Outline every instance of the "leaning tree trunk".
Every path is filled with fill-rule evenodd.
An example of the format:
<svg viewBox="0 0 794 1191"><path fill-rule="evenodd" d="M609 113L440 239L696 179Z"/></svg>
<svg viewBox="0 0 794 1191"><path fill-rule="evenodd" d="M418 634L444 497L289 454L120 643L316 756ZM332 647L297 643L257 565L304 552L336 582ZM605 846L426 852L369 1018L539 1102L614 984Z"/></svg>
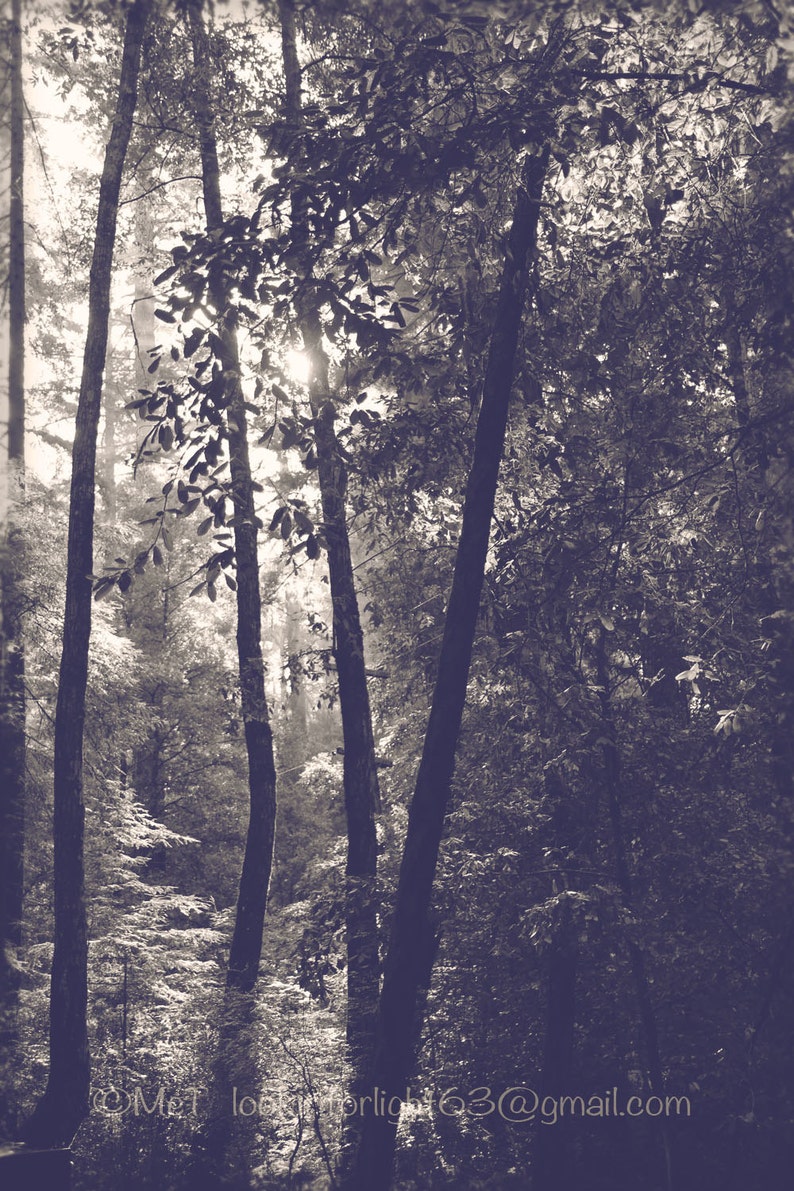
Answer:
<svg viewBox="0 0 794 1191"><path fill-rule="evenodd" d="M389 1100L402 1100L413 1065L421 1026L420 1007L423 991L429 986L436 943L430 919L431 897L464 705L513 379L531 256L534 252L547 154L527 158L518 190L504 264L463 511L462 522L433 698L408 824L380 1000L370 1084ZM387 1191L391 1183L397 1124L391 1115L370 1112L364 1116L361 1142L352 1168L342 1184L346 1191Z"/></svg>
<svg viewBox="0 0 794 1191"><path fill-rule="evenodd" d="M47 1088L25 1129L26 1140L51 1146L69 1143L87 1112L90 1080L90 1061L87 1033L87 937L84 879L83 741L91 618L96 455L109 316L111 275L120 188L136 103L142 41L152 0L135 0L128 11L116 108L102 172L94 249L89 282L89 314L72 457L64 627L55 723L54 794L54 888L55 930L50 999L50 1067Z"/></svg>
<svg viewBox="0 0 794 1191"><path fill-rule="evenodd" d="M346 1038L352 1074L350 1093L357 1101L367 1093L369 1057L373 1047L379 983L379 957L376 889L377 853L376 812L379 806L379 789L361 622L348 532L346 503L347 471L335 434L335 405L330 391L328 359L322 343L322 327L312 289L311 270L307 260L308 232L300 202L293 203L293 235L307 264L299 283L299 324L310 367L309 385L333 611L333 634L344 742L343 779L347 825L346 902L347 994ZM300 72L296 46L294 10L290 0L279 0L286 93L286 116L295 132L302 122ZM348 1114L343 1137L343 1165L359 1142L360 1117Z"/></svg>
<svg viewBox="0 0 794 1191"><path fill-rule="evenodd" d="M24 170L24 137L20 0L12 0L9 36L10 95L9 114L9 169L8 344L8 491L4 496L6 519L2 555L0 626L0 1050L10 1056L16 1043L20 968L15 961L22 942L23 872L25 826L25 672L21 589L23 539L17 516L24 488L24 435L25 411L24 363L25 286L25 248L23 192ZM9 1107L3 1095L0 1101L0 1127L8 1123Z"/></svg>

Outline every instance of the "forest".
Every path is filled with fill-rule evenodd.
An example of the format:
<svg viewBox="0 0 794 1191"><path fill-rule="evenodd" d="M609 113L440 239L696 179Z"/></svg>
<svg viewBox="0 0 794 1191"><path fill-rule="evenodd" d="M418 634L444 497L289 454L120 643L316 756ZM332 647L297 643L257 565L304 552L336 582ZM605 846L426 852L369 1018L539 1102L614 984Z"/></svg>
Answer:
<svg viewBox="0 0 794 1191"><path fill-rule="evenodd" d="M787 1191L794 1168L794 20L785 0L4 0L0 68L0 455L0 1186L140 1191Z"/></svg>

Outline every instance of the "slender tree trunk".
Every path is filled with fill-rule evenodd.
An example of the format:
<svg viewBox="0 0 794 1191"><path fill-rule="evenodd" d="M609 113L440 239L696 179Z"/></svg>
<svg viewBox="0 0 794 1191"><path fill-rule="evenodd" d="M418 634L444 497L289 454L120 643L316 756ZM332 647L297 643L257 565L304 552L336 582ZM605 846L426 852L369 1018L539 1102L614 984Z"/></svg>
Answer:
<svg viewBox="0 0 794 1191"><path fill-rule="evenodd" d="M133 304L130 317L130 321L135 341L135 363L134 368L136 388L147 388L152 381L147 368L153 359L149 353L156 343L154 310L156 304L150 293L150 287L145 285L142 279L136 275ZM149 221L145 220L140 211L136 210L135 234L147 244L152 246L154 238Z"/></svg>
<svg viewBox="0 0 794 1191"><path fill-rule="evenodd" d="M550 893L559 897L558 916L546 955L546 1011L540 1082L543 1097L571 1094L576 1016L576 992L579 957L578 930L566 891L575 888L581 876L565 872L564 861L555 875ZM549 759L544 769L544 807L548 816L546 841L554 852L588 858L592 856L595 800L585 793L585 783L577 796L553 760L562 748L558 726L547 702L543 702L536 727L537 734L548 742ZM572 1119L562 1116L552 1128L541 1125L536 1129L532 1160L532 1191L558 1191L576 1184L575 1135ZM576 651L571 639L568 604L569 586L549 576L554 586L546 587L549 608L550 652L545 670L551 682L555 673L574 672L577 666Z"/></svg>
<svg viewBox="0 0 794 1191"><path fill-rule="evenodd" d="M25 401L24 396L24 327L26 311L25 290L24 181L24 102L22 76L21 0L11 0L11 21L9 31L10 80L10 176L9 221L9 401L8 454L12 467L19 473L24 466Z"/></svg>
<svg viewBox="0 0 794 1191"><path fill-rule="evenodd" d="M253 989L257 979L274 846L276 811L276 784L273 740L264 685L264 669L261 645L261 607L256 516L248 446L246 413L240 379L240 366L234 314L222 285L216 285L211 297L218 315L223 357L221 361L225 384L231 479L235 510L234 536L237 574L237 645L243 718L248 759L250 813L227 979L228 986L245 992ZM201 13L201 0L193 0L188 10L194 55L195 107L199 129L205 214L209 233L223 224L219 166L207 74L211 60L207 35Z"/></svg>
<svg viewBox="0 0 794 1191"><path fill-rule="evenodd" d="M139 800L146 808L149 815L158 822L163 823L165 819L165 768L163 754L164 739L160 729L155 726L134 749L131 770L131 783ZM158 874L161 881L167 864L167 848L160 845L152 850L145 869L149 875ZM158 690L149 702L152 716L156 723L162 710L162 692Z"/></svg>
<svg viewBox="0 0 794 1191"><path fill-rule="evenodd" d="M465 699L500 463L503 449L518 340L528 282L528 265L537 241L537 228L547 155L527 158L517 195L496 308L471 467L468 478L461 529L430 716L410 811L377 1019L375 1052L371 1068L371 1086L387 1098L403 1098L415 1058L421 1024L419 1008L424 990L429 986L436 942L430 920L432 889L447 805ZM361 1143L354 1163L343 1185L346 1191L387 1191L391 1183L397 1124L387 1115L370 1112L364 1117Z"/></svg>
<svg viewBox="0 0 794 1191"><path fill-rule="evenodd" d="M90 1079L90 1061L87 1033L87 936L84 891L84 863L83 740L91 617L96 455L109 316L111 276L120 187L136 102L142 42L152 0L135 0L128 11L116 109L101 176L98 215L89 286L89 315L73 447L63 644L56 709L54 795L54 880L55 934L50 999L50 1067L47 1088L25 1129L26 1140L50 1146L69 1144L87 1111Z"/></svg>
<svg viewBox="0 0 794 1191"><path fill-rule="evenodd" d="M785 498L769 483L767 474L774 448L753 419L742 335L738 324L734 298L731 293L727 299L727 319L723 333L728 352L728 369L734 396L737 427L741 433L743 462L746 478L746 507L737 509L738 524L748 538L756 533L754 548L745 561L748 585L768 640L767 664L774 710L771 727L771 763L780 807L788 823L794 787L794 634L788 621L767 619L779 610L790 610L790 583L785 577L786 566L780 562L791 555L786 545L791 539L791 527L782 525L781 512L786 506ZM760 520L761 528L752 530Z"/></svg>
<svg viewBox="0 0 794 1191"><path fill-rule="evenodd" d="M116 411L117 385L113 366L114 362L112 348L106 355L105 380L103 394L103 415L104 419L101 454L102 462L102 473L100 484L108 522L112 525L116 523L117 509L115 468L116 450L116 426L117 416Z"/></svg>
<svg viewBox="0 0 794 1191"><path fill-rule="evenodd" d="M752 495L757 498L763 495L765 471L768 465L768 454L762 431L754 425L747 380L742 336L737 322L736 305L733 295L729 293L726 297L727 314L723 334L728 354L728 371L733 391L737 426L742 435L742 447L752 479Z"/></svg>
<svg viewBox="0 0 794 1191"><path fill-rule="evenodd" d="M379 984L379 961L376 886L377 856L376 812L380 804L374 741L365 662L364 643L347 524L345 496L348 476L335 433L335 406L330 392L328 359L322 343L322 328L312 292L308 265L299 296L299 318L304 347L310 362L309 384L333 610L334 654L337 670L344 743L343 781L347 824L346 903L347 995L346 1037L352 1073L350 1093L357 1100L366 1095L369 1057L372 1053ZM279 0L286 89L286 112L289 123L297 130L301 122L300 73L296 45L294 13L291 0ZM359 1139L361 1117L348 1115L343 1136L343 1163L354 1151ZM299 203L293 204L293 232L299 242L308 243Z"/></svg>
<svg viewBox="0 0 794 1191"><path fill-rule="evenodd" d="M4 529L0 645L0 1050L10 1055L17 1038L16 1022L20 981L16 960L21 946L22 933L25 821L25 665L20 582L24 542L17 514L24 490L24 437L25 413L24 362L25 289L24 180L24 136L22 76L21 0L12 0L9 36L10 78L9 276L8 459L8 490L4 497L7 519ZM6 1122L9 1106L0 1099L0 1126Z"/></svg>
<svg viewBox="0 0 794 1191"><path fill-rule="evenodd" d="M574 924L568 911L563 916L549 949L546 1003L546 1018L541 1080L542 1094L557 1098L570 1093L575 1022L576 984L578 950ZM533 1162L532 1191L559 1191L576 1185L573 1178L573 1152L570 1119L563 1118L553 1127L538 1127Z"/></svg>
<svg viewBox="0 0 794 1191"><path fill-rule="evenodd" d="M632 880L623 824L621 761L617 741L617 735L610 704L610 684L606 652L606 630L602 628L599 637L596 662L603 727L603 769L611 828L616 874L622 902L626 909L631 910L633 906ZM628 940L627 947L646 1055L647 1071L651 1092L664 1100L665 1084L656 1016L642 948L634 940ZM657 1122L665 1163L665 1175L668 1191L673 1185L673 1160L669 1131L662 1116Z"/></svg>
<svg viewBox="0 0 794 1191"><path fill-rule="evenodd" d="M261 645L261 598L259 582L257 526L248 445L246 412L240 378L240 364L234 312L222 281L212 286L211 299L217 314L225 392L226 418L235 519L234 525L237 583L237 645L242 709L248 761L249 818L219 1036L212 1079L210 1117L195 1154L197 1186L215 1187L222 1181L224 1164L232 1162L241 1185L250 1159L252 1122L232 1119L232 1084L254 1088L256 1076L253 991L257 980L274 851L276 812L276 776L272 734L264 684L264 668ZM223 226L224 221L209 77L211 53L200 0L191 0L187 10L193 53L194 108L199 132L204 206L208 233ZM232 1161L235 1134L238 1146Z"/></svg>
<svg viewBox="0 0 794 1191"><path fill-rule="evenodd" d="M576 991L579 960L578 927L564 892L576 888L582 877L574 871L565 872L564 860L554 878L550 894L559 896L558 916L545 957L546 963L546 1011L540 1083L542 1095L557 1098L571 1092L576 1018ZM576 856L591 868L597 802L587 782L580 779L579 790L571 789L562 769L554 760L563 749L559 720L549 699L541 702L534 731L545 741L549 759L544 766L544 807L547 817L545 841L554 854ZM572 636L571 621L573 571L560 572L548 556L541 573L544 583L543 607L547 610L545 632L538 631L537 643L541 648L538 664L552 690L556 679L563 682L581 668ZM532 1160L532 1191L558 1191L576 1184L574 1121L563 1115L552 1128L541 1125L536 1129Z"/></svg>

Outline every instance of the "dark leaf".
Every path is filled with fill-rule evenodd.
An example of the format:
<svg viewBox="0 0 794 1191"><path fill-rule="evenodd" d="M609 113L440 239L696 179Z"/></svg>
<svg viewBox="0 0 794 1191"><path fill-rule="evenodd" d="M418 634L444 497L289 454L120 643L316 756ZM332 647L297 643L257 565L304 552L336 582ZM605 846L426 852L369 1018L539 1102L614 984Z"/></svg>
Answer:
<svg viewBox="0 0 794 1191"><path fill-rule="evenodd" d="M153 283L156 287L171 278L177 271L178 265L172 265L167 268L155 278Z"/></svg>

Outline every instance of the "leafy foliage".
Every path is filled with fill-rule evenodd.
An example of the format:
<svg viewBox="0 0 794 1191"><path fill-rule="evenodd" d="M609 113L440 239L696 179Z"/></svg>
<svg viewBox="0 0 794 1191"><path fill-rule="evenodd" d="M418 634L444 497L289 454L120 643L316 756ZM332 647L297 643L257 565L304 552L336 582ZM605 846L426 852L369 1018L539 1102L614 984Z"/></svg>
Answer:
<svg viewBox="0 0 794 1191"><path fill-rule="evenodd" d="M244 827L246 774L229 593L237 588L224 331L236 331L256 483L268 698L272 700L282 809L255 1024L257 1094L268 1093L249 1156L260 1186L318 1185L337 1158L344 1051L343 813L339 719L315 434L297 331L307 301L319 312L333 415L365 627L385 806L379 822L381 929L386 939L411 789L434 680L503 257L511 201L523 159L547 144L552 154L534 270L536 300L524 324L449 821L434 896L438 948L416 1080L424 1089L544 1087L560 954L574 956L567 1093L655 1091L652 1029L667 1093L691 1097L691 1121L571 1121L566 1144L578 1178L594 1188L664 1187L667 1144L678 1183L781 1187L794 1111L790 1055L794 644L790 331L792 302L790 33L769 5L422 3L311 5L300 12L304 127L284 120L274 12L216 11L211 33L216 123L232 215L217 233L201 232L186 36L180 12L161 12L151 38L118 255L116 342L108 363L107 454L94 580L95 622L86 745L91 986L96 1087L207 1087ZM60 614L72 365L87 277L88 215L82 214L32 254L30 347L44 362L29 397L48 505L33 467L26 532L35 549L27 582L29 810L20 1095L29 1102L44 1071L43 1008L50 950L49 827L53 669ZM524 1186L539 1168L539 1129L411 1107L401 1121L397 1185L416 1188ZM80 1186L102 1189L122 1164L136 1186L184 1185L198 1116L90 1119L78 1143ZM27 36L34 65L93 138L110 100L107 55L117 45L113 14L87 8ZM42 148L58 188L64 188L62 153L50 134Z"/></svg>

